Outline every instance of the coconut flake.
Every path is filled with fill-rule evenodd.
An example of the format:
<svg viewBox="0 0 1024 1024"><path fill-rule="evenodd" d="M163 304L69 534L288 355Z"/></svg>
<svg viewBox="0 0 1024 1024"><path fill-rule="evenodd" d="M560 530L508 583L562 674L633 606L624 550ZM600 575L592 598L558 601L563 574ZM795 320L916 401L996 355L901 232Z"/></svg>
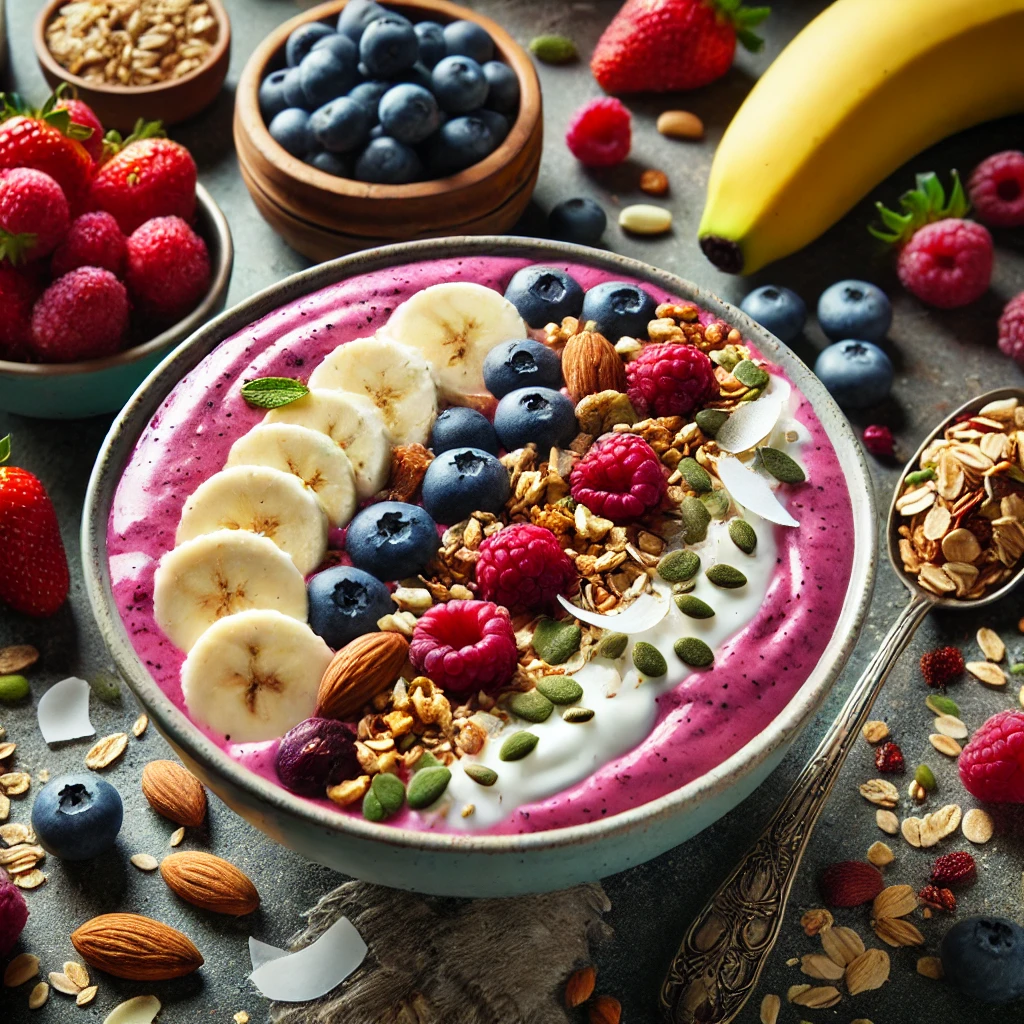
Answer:
<svg viewBox="0 0 1024 1024"><path fill-rule="evenodd" d="M252 968L254 972L267 963L288 955L288 951L261 941L253 937L249 937L249 951Z"/></svg>
<svg viewBox="0 0 1024 1024"><path fill-rule="evenodd" d="M736 458L718 458L717 465L717 474L734 501L758 516L779 525L795 527L800 525L778 500L768 482L764 477L748 468Z"/></svg>
<svg viewBox="0 0 1024 1024"><path fill-rule="evenodd" d="M254 970L250 979L266 998L284 1002L305 1002L319 998L331 991L360 966L367 952L367 946L356 929L347 918L342 917L312 944L296 952L272 959Z"/></svg>
<svg viewBox="0 0 1024 1024"><path fill-rule="evenodd" d="M87 681L76 677L70 677L55 684L40 698L37 710L38 726L45 741L49 744L93 736L96 732L89 718L89 698L91 689Z"/></svg>
<svg viewBox="0 0 1024 1024"><path fill-rule="evenodd" d="M609 629L630 634L640 633L658 624L668 611L669 603L667 599L655 597L651 594L644 594L639 597L623 611L615 614L603 614L579 608L560 595L558 599L562 606L579 620L599 628Z"/></svg>
<svg viewBox="0 0 1024 1024"><path fill-rule="evenodd" d="M771 434L781 415L783 407L783 399L777 395L766 394L755 401L741 404L734 410L716 434L715 440L721 450L731 453L737 453L749 450Z"/></svg>
<svg viewBox="0 0 1024 1024"><path fill-rule="evenodd" d="M161 1009L161 1004L157 997L150 995L144 995L131 998L117 1005L105 1019L103 1024L151 1024Z"/></svg>

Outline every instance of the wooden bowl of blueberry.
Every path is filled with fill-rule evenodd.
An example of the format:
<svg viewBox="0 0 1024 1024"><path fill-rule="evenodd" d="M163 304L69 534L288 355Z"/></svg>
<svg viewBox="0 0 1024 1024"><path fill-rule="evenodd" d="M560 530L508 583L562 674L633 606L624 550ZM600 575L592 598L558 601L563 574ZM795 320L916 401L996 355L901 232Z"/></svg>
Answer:
<svg viewBox="0 0 1024 1024"><path fill-rule="evenodd" d="M244 69L237 91L234 134L242 176L260 212L291 246L316 261L395 241L458 234L502 233L510 229L525 209L537 180L542 146L542 108L539 82L529 55L495 21L444 0L400 0L383 6L373 0L332 0L283 24L257 48Z"/></svg>

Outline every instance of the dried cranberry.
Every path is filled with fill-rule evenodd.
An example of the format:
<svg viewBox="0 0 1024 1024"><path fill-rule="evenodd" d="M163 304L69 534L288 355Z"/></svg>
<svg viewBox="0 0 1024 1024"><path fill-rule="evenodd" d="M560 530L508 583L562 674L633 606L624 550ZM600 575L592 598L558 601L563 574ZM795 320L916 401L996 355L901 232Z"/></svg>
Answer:
<svg viewBox="0 0 1024 1024"><path fill-rule="evenodd" d="M331 719L310 718L293 727L282 739L277 752L276 765L277 774L284 786L294 793L310 796L323 796L327 787L343 780L356 777L360 773L353 734L345 724Z"/></svg>

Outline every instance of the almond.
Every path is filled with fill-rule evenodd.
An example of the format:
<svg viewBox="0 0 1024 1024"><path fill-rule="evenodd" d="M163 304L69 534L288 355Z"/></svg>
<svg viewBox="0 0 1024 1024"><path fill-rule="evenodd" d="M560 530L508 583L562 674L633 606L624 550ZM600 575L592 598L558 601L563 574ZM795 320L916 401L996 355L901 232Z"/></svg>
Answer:
<svg viewBox="0 0 1024 1024"><path fill-rule="evenodd" d="M204 964L203 957L193 943L179 931L161 922L139 915L124 913L111 913L92 918L71 934L71 941L81 957L91 966L117 977L140 981L168 980L190 974Z"/></svg>
<svg viewBox="0 0 1024 1024"><path fill-rule="evenodd" d="M621 1017L621 1004L616 998L606 995L597 997L589 1006L589 1024L619 1024Z"/></svg>
<svg viewBox="0 0 1024 1024"><path fill-rule="evenodd" d="M624 363L612 344L600 334L586 329L569 338L562 354L562 371L570 397L576 405L586 396L608 390L626 392L627 384Z"/></svg>
<svg viewBox="0 0 1024 1024"><path fill-rule="evenodd" d="M168 760L156 760L147 764L143 770L141 786L144 796L156 812L182 826L196 827L202 824L206 815L207 803L205 791L198 779L179 763Z"/></svg>
<svg viewBox="0 0 1024 1024"><path fill-rule="evenodd" d="M204 852L189 851L168 855L160 865L160 872L167 886L181 898L202 909L234 916L243 916L259 908L260 897L252 881L238 868L226 860Z"/></svg>
<svg viewBox="0 0 1024 1024"><path fill-rule="evenodd" d="M361 635L338 651L325 672L320 684L315 716L342 720L356 717L363 707L376 696L394 684L408 656L409 645L406 639L396 632L376 632Z"/></svg>
<svg viewBox="0 0 1024 1024"><path fill-rule="evenodd" d="M572 1009L583 1005L593 993L596 981L596 971L594 967L588 966L574 972L567 981L565 989L565 1004L567 1008Z"/></svg>

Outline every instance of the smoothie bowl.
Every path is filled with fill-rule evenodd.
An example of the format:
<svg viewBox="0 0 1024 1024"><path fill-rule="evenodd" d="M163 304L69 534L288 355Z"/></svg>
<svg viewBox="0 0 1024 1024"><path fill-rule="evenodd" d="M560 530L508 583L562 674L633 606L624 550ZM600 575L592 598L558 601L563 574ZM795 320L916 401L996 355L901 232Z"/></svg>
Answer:
<svg viewBox="0 0 1024 1024"><path fill-rule="evenodd" d="M734 309L683 280L621 257L552 242L460 238L375 249L294 276L209 324L153 372L112 427L92 475L82 530L87 582L94 613L121 672L184 762L237 812L274 838L312 859L363 879L440 894L491 895L550 890L607 875L656 856L710 825L762 782L821 703L854 644L874 580L875 530L867 469L847 423L814 377L784 346Z"/></svg>

